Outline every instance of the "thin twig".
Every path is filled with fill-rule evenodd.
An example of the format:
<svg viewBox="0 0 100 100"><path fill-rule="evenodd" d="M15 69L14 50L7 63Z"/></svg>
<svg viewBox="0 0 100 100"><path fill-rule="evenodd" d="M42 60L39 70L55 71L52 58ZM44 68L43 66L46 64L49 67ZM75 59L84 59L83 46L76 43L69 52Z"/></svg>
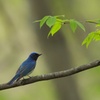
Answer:
<svg viewBox="0 0 100 100"><path fill-rule="evenodd" d="M99 24L99 22L90 20L87 20L86 22L95 24Z"/></svg>
<svg viewBox="0 0 100 100"><path fill-rule="evenodd" d="M12 88L21 86L33 83L37 83L36 82L49 80L58 78L65 77L78 73L82 71L90 69L96 67L100 65L100 60L99 60L92 62L88 64L83 65L78 67L69 69L67 70L56 72L51 73L42 75L38 75L27 79L22 80L18 80L20 81L13 83L15 84L9 85L7 83L3 84L0 85L0 90L3 90Z"/></svg>

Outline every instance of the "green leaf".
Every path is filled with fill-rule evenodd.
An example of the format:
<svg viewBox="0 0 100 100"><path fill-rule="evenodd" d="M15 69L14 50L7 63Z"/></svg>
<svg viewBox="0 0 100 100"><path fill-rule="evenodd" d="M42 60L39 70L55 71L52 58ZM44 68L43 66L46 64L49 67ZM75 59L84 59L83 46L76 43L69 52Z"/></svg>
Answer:
<svg viewBox="0 0 100 100"><path fill-rule="evenodd" d="M63 20L58 18L57 17L56 21L59 22L63 23Z"/></svg>
<svg viewBox="0 0 100 100"><path fill-rule="evenodd" d="M96 27L100 27L100 24L96 24Z"/></svg>
<svg viewBox="0 0 100 100"><path fill-rule="evenodd" d="M97 23L100 24L100 20L97 20Z"/></svg>
<svg viewBox="0 0 100 100"><path fill-rule="evenodd" d="M97 30L97 31L89 33L87 37L86 37L82 43L83 46L85 44L87 48L92 41L96 41L100 40L100 30Z"/></svg>
<svg viewBox="0 0 100 100"><path fill-rule="evenodd" d="M97 30L95 33L93 40L96 41L100 40L100 30Z"/></svg>
<svg viewBox="0 0 100 100"><path fill-rule="evenodd" d="M48 32L48 37L51 33L52 37L57 31L59 31L62 25L62 23L57 21L56 22L52 27L49 33Z"/></svg>
<svg viewBox="0 0 100 100"><path fill-rule="evenodd" d="M47 19L46 23L48 27L50 27L54 25L56 21L56 18L52 16L51 16Z"/></svg>
<svg viewBox="0 0 100 100"><path fill-rule="evenodd" d="M85 43L87 48L92 41L94 37L94 32L90 32L92 33L89 33L87 37L86 37L82 43L83 46Z"/></svg>
<svg viewBox="0 0 100 100"><path fill-rule="evenodd" d="M76 24L84 31L85 31L85 27L79 22L75 20Z"/></svg>
<svg viewBox="0 0 100 100"><path fill-rule="evenodd" d="M76 28L77 28L77 24L75 20L73 19L68 20L70 21L70 26L73 32L75 32Z"/></svg>
<svg viewBox="0 0 100 100"><path fill-rule="evenodd" d="M41 28L50 16L47 16L43 17L40 21L40 28Z"/></svg>

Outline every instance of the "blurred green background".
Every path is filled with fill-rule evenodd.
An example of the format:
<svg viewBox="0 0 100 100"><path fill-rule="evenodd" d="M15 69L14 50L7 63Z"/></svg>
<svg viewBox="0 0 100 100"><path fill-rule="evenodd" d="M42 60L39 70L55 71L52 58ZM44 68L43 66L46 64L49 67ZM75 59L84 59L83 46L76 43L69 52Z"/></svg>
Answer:
<svg viewBox="0 0 100 100"><path fill-rule="evenodd" d="M88 49L81 45L82 42L89 32L94 31L95 29L94 25L86 23L85 20L100 19L100 15L99 11L100 5L100 0L0 0L0 80L0 84L8 82L14 75L16 71L19 66L27 57L31 52L35 51L43 54L38 60L37 66L32 75L36 75L57 71L64 70L72 67L76 67L80 65L88 63L98 59L100 59L99 50L100 52L100 42L97 42L91 43ZM100 73L100 69L99 67L97 68L91 69L69 77L42 82L40 82L33 84L16 88L5 90L0 92L0 100L99 100L100 96L100 79L99 75ZM35 20L40 19L46 15L66 15L67 19L73 18L77 20L82 22L86 28L86 33L85 33L80 29L77 30L76 33L73 33L68 26L69 25L64 25L62 29L53 37L49 37L49 39L47 39L47 34L49 30L45 25L42 29L39 28L39 24L33 24L32 22Z"/></svg>

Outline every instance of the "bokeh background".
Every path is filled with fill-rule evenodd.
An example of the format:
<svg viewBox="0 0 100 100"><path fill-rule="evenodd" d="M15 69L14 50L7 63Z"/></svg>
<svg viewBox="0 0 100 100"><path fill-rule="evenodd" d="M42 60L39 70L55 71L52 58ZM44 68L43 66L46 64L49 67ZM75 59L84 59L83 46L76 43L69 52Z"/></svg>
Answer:
<svg viewBox="0 0 100 100"><path fill-rule="evenodd" d="M100 59L100 42L95 42L91 43L88 49L84 46L80 45L84 39L88 34L90 32L95 30L95 26L93 24L89 24L84 21L94 19L99 19L100 17L100 0L0 0L0 84L8 82L14 75L16 71L19 66L28 56L31 52L35 51L43 54L38 60L37 66L33 73L30 75L38 75L67 69L91 62L95 60ZM58 79L43 82L39 82L34 84L29 85L15 88L6 90L0 92L0 100L100 100L100 69L99 67L97 68L91 69L69 77ZM70 29L68 25L64 25L62 29L55 35L53 37L49 37L49 39L47 39L47 34L50 30L45 26L44 25L42 29L39 28L39 24L37 23L33 24L32 22L36 20L40 19L46 15L65 15L67 19L73 18L83 23L86 28L86 32L84 32L80 29L78 28L75 34Z"/></svg>

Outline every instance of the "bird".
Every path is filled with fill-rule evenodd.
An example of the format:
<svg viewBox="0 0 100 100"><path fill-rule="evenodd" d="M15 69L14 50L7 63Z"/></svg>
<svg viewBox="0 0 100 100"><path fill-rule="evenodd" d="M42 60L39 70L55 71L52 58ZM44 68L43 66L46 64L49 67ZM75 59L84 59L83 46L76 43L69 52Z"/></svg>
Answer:
<svg viewBox="0 0 100 100"><path fill-rule="evenodd" d="M36 65L36 62L39 56L43 54L39 54L35 52L32 52L29 56L20 66L17 71L15 75L8 83L8 85L12 85L15 81L16 82L22 78L22 77L27 76L33 71Z"/></svg>

